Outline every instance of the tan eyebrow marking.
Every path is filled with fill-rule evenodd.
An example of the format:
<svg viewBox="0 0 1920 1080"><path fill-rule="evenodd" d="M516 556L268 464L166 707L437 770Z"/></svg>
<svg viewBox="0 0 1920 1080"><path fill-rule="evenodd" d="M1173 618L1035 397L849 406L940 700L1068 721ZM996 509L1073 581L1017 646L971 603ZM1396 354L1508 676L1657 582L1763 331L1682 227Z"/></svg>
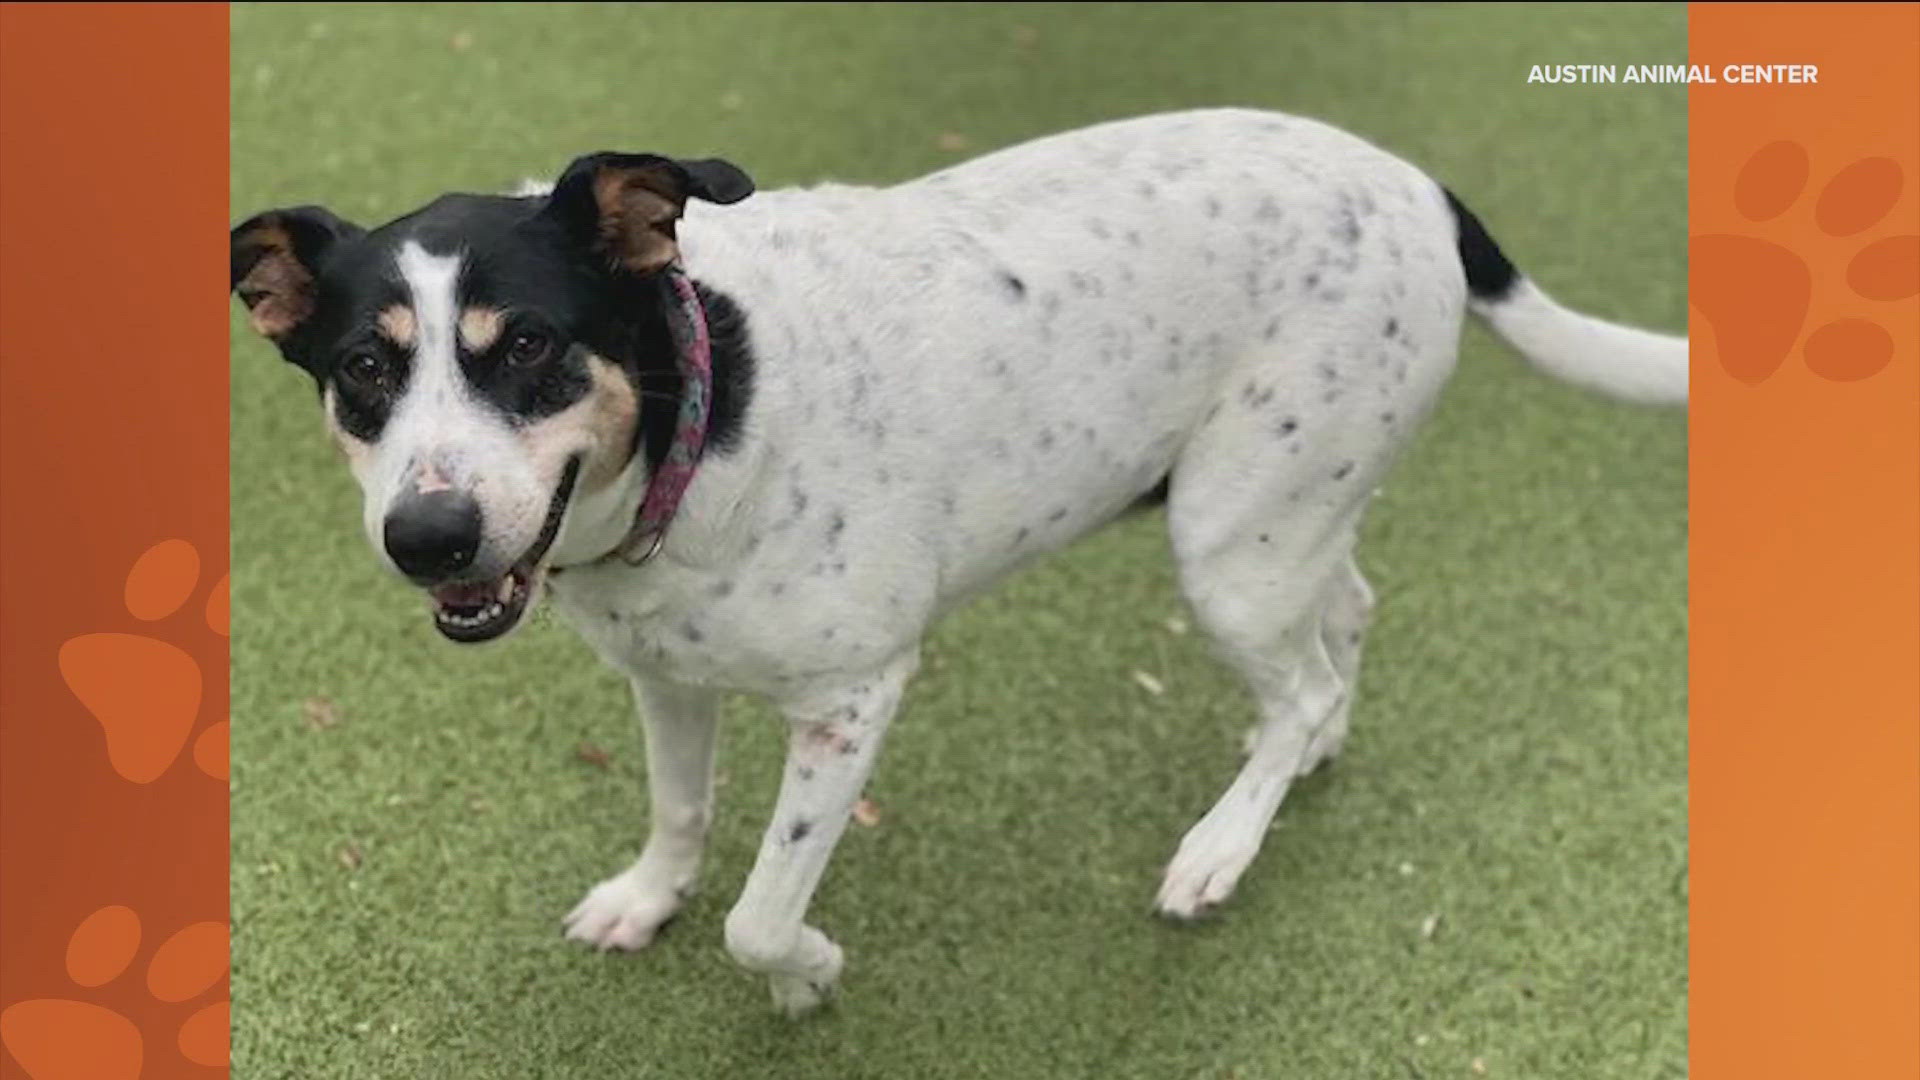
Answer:
<svg viewBox="0 0 1920 1080"><path fill-rule="evenodd" d="M410 348L414 343L416 328L416 319L412 309L403 305L395 305L382 310L377 319L377 326L383 334L397 345Z"/></svg>
<svg viewBox="0 0 1920 1080"><path fill-rule="evenodd" d="M480 352L492 346L500 335L504 326L504 314L498 310L488 308L470 307L463 312L459 322L459 331L463 343L470 352Z"/></svg>

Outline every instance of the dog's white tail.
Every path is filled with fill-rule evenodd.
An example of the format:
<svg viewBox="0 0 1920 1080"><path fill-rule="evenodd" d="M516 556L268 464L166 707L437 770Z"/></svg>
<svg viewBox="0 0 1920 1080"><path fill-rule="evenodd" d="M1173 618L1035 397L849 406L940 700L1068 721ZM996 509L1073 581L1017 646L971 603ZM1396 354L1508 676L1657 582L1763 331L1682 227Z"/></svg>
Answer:
<svg viewBox="0 0 1920 1080"><path fill-rule="evenodd" d="M1688 396L1689 348L1687 338L1651 332L1596 318L1565 308L1517 272L1472 213L1448 192L1447 197L1458 224L1458 247L1468 282L1471 309L1537 368L1557 378L1622 400L1650 404L1685 404Z"/></svg>

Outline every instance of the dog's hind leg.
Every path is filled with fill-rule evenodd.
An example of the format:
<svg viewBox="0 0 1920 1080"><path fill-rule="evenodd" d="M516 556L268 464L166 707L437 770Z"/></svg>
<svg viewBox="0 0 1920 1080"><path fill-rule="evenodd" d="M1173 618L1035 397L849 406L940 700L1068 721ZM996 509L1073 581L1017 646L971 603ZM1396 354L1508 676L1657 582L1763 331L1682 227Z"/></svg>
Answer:
<svg viewBox="0 0 1920 1080"><path fill-rule="evenodd" d="M1328 655L1346 690L1328 719L1315 734L1308 748L1299 773L1304 776L1336 756L1344 746L1349 727L1349 716L1358 679L1363 639L1371 618L1375 597L1354 559L1350 556L1329 581L1322 608L1321 638Z"/></svg>
<svg viewBox="0 0 1920 1080"><path fill-rule="evenodd" d="M1243 769L1210 811L1186 834L1165 873L1155 906L1171 917L1194 918L1225 899L1255 856L1292 780L1338 746L1357 652L1351 639L1364 619L1365 593L1351 567L1355 528L1378 462L1344 460L1360 447L1342 447L1330 463L1314 452L1275 458L1260 452L1269 421L1251 410L1236 417L1225 414L1196 437L1174 472L1168 518L1183 588L1197 618L1226 661L1245 679L1258 710Z"/></svg>
<svg viewBox="0 0 1920 1080"><path fill-rule="evenodd" d="M649 836L638 859L629 868L595 886L564 920L565 937L604 948L639 949L650 943L657 929L674 916L694 890L712 813L712 783L718 724L718 694L707 691L636 679L632 685L644 735L650 806Z"/></svg>
<svg viewBox="0 0 1920 1080"><path fill-rule="evenodd" d="M832 992L844 962L841 948L804 920L808 905L875 763L881 743L908 679L917 665L917 655L907 654L868 676L838 680L780 701L790 729L787 761L773 814L745 888L725 921L725 945L738 964L767 976L776 1007L791 1016L813 1009Z"/></svg>

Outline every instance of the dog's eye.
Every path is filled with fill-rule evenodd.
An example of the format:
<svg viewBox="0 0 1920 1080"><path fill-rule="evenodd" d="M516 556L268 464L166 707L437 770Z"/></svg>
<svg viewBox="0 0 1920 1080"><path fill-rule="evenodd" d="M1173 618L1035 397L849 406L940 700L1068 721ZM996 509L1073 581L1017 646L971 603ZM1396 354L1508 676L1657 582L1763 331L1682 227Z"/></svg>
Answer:
<svg viewBox="0 0 1920 1080"><path fill-rule="evenodd" d="M550 349L550 340L544 335L536 331L523 331L514 335L509 341L505 355L508 363L516 367L530 367L539 363L545 359Z"/></svg>
<svg viewBox="0 0 1920 1080"><path fill-rule="evenodd" d="M349 355L343 363L340 370L343 378L359 386L372 387L379 383L383 372L383 366L378 356L368 351L360 351Z"/></svg>

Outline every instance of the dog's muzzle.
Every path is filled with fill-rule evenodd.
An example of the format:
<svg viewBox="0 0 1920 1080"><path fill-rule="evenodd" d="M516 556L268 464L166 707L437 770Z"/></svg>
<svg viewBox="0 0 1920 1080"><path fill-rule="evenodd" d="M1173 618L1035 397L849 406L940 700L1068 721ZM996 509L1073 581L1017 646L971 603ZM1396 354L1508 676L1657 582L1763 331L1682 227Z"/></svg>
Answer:
<svg viewBox="0 0 1920 1080"><path fill-rule="evenodd" d="M436 628L446 637L460 643L477 643L500 637L515 627L526 613L545 568L542 562L559 532L582 466L580 457L569 462L551 499L539 535L525 553L498 576L482 578L469 574L482 541L481 514L472 497L446 489L412 497L396 507L387 520L384 535L389 554L404 573L428 590Z"/></svg>

